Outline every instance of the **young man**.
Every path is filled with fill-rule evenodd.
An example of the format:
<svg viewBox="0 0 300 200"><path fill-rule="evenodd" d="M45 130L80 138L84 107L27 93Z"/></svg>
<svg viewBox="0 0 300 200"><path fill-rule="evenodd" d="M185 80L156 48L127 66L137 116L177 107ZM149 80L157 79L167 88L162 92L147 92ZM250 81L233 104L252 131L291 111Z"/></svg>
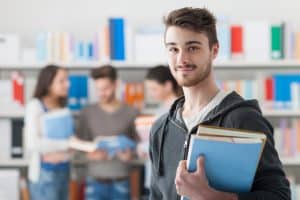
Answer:
<svg viewBox="0 0 300 200"><path fill-rule="evenodd" d="M135 130L134 121L138 113L136 110L122 103L116 98L117 78L117 71L111 66L104 66L102 67L93 69L91 75L95 82L95 87L99 96L99 100L96 104L86 107L81 113L79 119L77 134L80 139L92 141L99 136L116 136L122 134L134 140L137 140L137 135ZM134 154L133 150L128 149L124 151L118 151L112 158L105 150L98 150L92 153L86 154L89 159L87 174L88 175L86 193L86 199L93 200L129 200L130 198L128 177L129 175L129 166L128 162L132 159Z"/></svg>
<svg viewBox="0 0 300 200"><path fill-rule="evenodd" d="M207 9L191 8L182 8L171 12L165 19L165 45L168 52L168 61L172 74L179 84L183 87L184 97L175 101L168 114L161 117L152 127L150 141L150 154L153 172L151 184L150 200L174 200L180 196L186 196L193 200L253 200L257 199L272 200L290 200L290 188L277 153L274 147L273 128L263 116L256 100L246 101L235 92L227 93L219 90L214 79L212 64L217 55L219 47L216 32L216 22L214 17ZM203 156L197 160L197 172L189 173L186 168L186 161L182 160L184 152L184 143L189 134L195 133L199 123L203 124L258 131L267 134L267 140L254 180L251 191L237 194L218 191L210 186L206 177Z"/></svg>

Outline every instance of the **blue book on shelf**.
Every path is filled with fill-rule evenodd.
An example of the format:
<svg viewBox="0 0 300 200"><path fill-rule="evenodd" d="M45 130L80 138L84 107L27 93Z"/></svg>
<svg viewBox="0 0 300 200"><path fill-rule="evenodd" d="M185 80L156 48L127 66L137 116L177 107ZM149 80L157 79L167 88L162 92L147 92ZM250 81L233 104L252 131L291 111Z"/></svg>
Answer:
<svg viewBox="0 0 300 200"><path fill-rule="evenodd" d="M37 60L40 61L46 61L47 59L47 34L45 33L41 33L39 34L38 35L36 41Z"/></svg>
<svg viewBox="0 0 300 200"><path fill-rule="evenodd" d="M122 18L110 18L109 21L110 42L110 51L111 59L114 60L125 60L125 42L124 23L124 19Z"/></svg>
<svg viewBox="0 0 300 200"><path fill-rule="evenodd" d="M88 97L88 76L84 75L81 75L77 78L81 79L79 80L80 84L79 85L80 87L78 88L79 92L79 97L80 109L86 106L87 105Z"/></svg>
<svg viewBox="0 0 300 200"><path fill-rule="evenodd" d="M101 137L98 141L98 145L96 146L100 149L107 151L110 156L114 156L117 151L120 151L128 149L132 149L132 150L136 148L136 142L126 136L122 135L118 136L104 137Z"/></svg>
<svg viewBox="0 0 300 200"><path fill-rule="evenodd" d="M275 74L273 77L275 84L274 88L275 92L275 101L277 105L277 108L281 109L284 108L290 108L291 104L291 85L293 82L300 83L300 75L294 74Z"/></svg>
<svg viewBox="0 0 300 200"><path fill-rule="evenodd" d="M231 51L231 47L230 32L230 28L228 24L227 23L217 24L217 35L219 39L220 48L219 51L217 59L224 60L228 60L230 59Z"/></svg>
<svg viewBox="0 0 300 200"><path fill-rule="evenodd" d="M196 171L198 157L202 155L205 159L205 171L210 186L220 191L237 193L242 192L250 192L256 171L265 142L266 138L265 134L235 129L229 129L200 125L198 129L197 135L192 135L190 141L187 159L187 168L190 173ZM181 199L189 199L184 197Z"/></svg>
<svg viewBox="0 0 300 200"><path fill-rule="evenodd" d="M80 102L79 95L80 95L79 91L80 83L77 75L70 75L69 78L70 84L68 96L68 106L71 110L75 110L75 111L80 109Z"/></svg>
<svg viewBox="0 0 300 200"><path fill-rule="evenodd" d="M250 99L254 98L253 91L253 87L254 81L250 80L244 80L244 84L245 88L243 88L245 91L244 95L245 94L244 98L246 99Z"/></svg>
<svg viewBox="0 0 300 200"><path fill-rule="evenodd" d="M48 138L53 139L66 139L73 135L74 131L74 123L72 113L67 109L59 109L61 110L47 112L41 117L42 131L42 135Z"/></svg>
<svg viewBox="0 0 300 200"><path fill-rule="evenodd" d="M88 60L93 60L94 58L94 47L92 42L90 42L87 44L88 48L87 46L88 50Z"/></svg>

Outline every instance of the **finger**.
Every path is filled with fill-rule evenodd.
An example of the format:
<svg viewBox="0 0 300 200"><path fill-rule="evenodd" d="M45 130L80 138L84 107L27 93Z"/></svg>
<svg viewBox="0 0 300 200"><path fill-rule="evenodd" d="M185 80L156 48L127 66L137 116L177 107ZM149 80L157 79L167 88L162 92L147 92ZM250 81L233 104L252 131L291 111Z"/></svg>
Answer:
<svg viewBox="0 0 300 200"><path fill-rule="evenodd" d="M177 171L178 170L182 171L186 170L186 164L187 164L186 160L181 160L178 165Z"/></svg>
<svg viewBox="0 0 300 200"><path fill-rule="evenodd" d="M197 160L197 168L196 173L205 174L205 166L204 162L205 162L204 156L200 156Z"/></svg>

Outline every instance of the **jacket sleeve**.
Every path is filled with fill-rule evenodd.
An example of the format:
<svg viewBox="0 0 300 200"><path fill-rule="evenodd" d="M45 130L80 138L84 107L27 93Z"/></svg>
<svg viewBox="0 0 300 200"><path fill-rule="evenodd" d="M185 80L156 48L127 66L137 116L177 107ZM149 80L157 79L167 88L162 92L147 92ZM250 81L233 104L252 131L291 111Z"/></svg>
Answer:
<svg viewBox="0 0 300 200"><path fill-rule="evenodd" d="M267 138L263 152L256 173L252 187L251 191L246 193L238 193L239 200L290 200L291 198L289 183L286 177L281 163L277 152L274 147L273 133L273 129L269 122L257 111L253 109L241 108L231 112L228 118L227 125L232 128L237 128L242 129L262 132L266 134Z"/></svg>
<svg viewBox="0 0 300 200"><path fill-rule="evenodd" d="M150 133L150 139L149 150L149 154L151 162L151 176L150 191L150 195L149 200L162 200L163 198L160 190L158 184L158 176L156 172L155 163L157 163L157 160L154 160L158 158L158 144L154 141L158 141L158 138L155 138L155 135L158 135L152 130L154 129L152 126Z"/></svg>

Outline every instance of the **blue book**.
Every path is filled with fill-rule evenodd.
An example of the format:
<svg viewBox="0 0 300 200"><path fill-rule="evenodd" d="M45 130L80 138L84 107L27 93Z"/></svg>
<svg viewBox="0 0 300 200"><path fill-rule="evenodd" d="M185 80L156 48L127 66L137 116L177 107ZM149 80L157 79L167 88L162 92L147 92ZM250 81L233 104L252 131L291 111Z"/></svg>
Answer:
<svg viewBox="0 0 300 200"><path fill-rule="evenodd" d="M300 83L300 75L294 74L275 74L273 77L275 84L275 89L274 87L275 93L276 108L281 109L287 108L291 108L291 85L293 82L298 83Z"/></svg>
<svg viewBox="0 0 300 200"><path fill-rule="evenodd" d="M74 123L72 114L69 109L58 109L60 110L51 111L46 113L42 115L41 119L42 129L42 135L50 139L67 139L71 137L73 135L74 131Z"/></svg>
<svg viewBox="0 0 300 200"><path fill-rule="evenodd" d="M190 173L196 171L197 165L197 160L200 156L204 156L205 169L207 178L210 186L220 191L237 193L242 192L249 192L251 189L255 174L266 139L266 134L235 129L229 129L199 125L197 135L192 135L189 143L187 161L187 168ZM186 197L182 197L182 199L189 199Z"/></svg>
<svg viewBox="0 0 300 200"><path fill-rule="evenodd" d="M125 42L124 23L124 19L122 18L111 18L110 20L109 18L109 23L110 41L110 51L111 59L114 60L125 60Z"/></svg>
<svg viewBox="0 0 300 200"><path fill-rule="evenodd" d="M230 34L230 28L228 24L226 23L222 23L217 25L217 35L219 39L219 46L220 46L218 55L217 59L220 60L229 60L231 55L231 46L230 41L231 43Z"/></svg>
<svg viewBox="0 0 300 200"><path fill-rule="evenodd" d="M69 77L70 85L68 95L68 107L72 110L76 111L80 109L81 108L80 104L80 100L79 95L80 97L80 93L79 86L80 88L80 83L79 79L77 75L70 75Z"/></svg>
<svg viewBox="0 0 300 200"><path fill-rule="evenodd" d="M88 102L88 76L86 75L78 75L79 80L80 79L79 83L80 81L79 87L77 88L79 91L79 97L78 95L80 105L80 109L86 106Z"/></svg>
<svg viewBox="0 0 300 200"><path fill-rule="evenodd" d="M102 137L98 139L97 140L97 148L100 149L107 151L110 156L114 156L117 151L121 151L123 150L130 149L134 150L136 147L136 142L133 140L123 135L119 135L121 136L114 136Z"/></svg>

